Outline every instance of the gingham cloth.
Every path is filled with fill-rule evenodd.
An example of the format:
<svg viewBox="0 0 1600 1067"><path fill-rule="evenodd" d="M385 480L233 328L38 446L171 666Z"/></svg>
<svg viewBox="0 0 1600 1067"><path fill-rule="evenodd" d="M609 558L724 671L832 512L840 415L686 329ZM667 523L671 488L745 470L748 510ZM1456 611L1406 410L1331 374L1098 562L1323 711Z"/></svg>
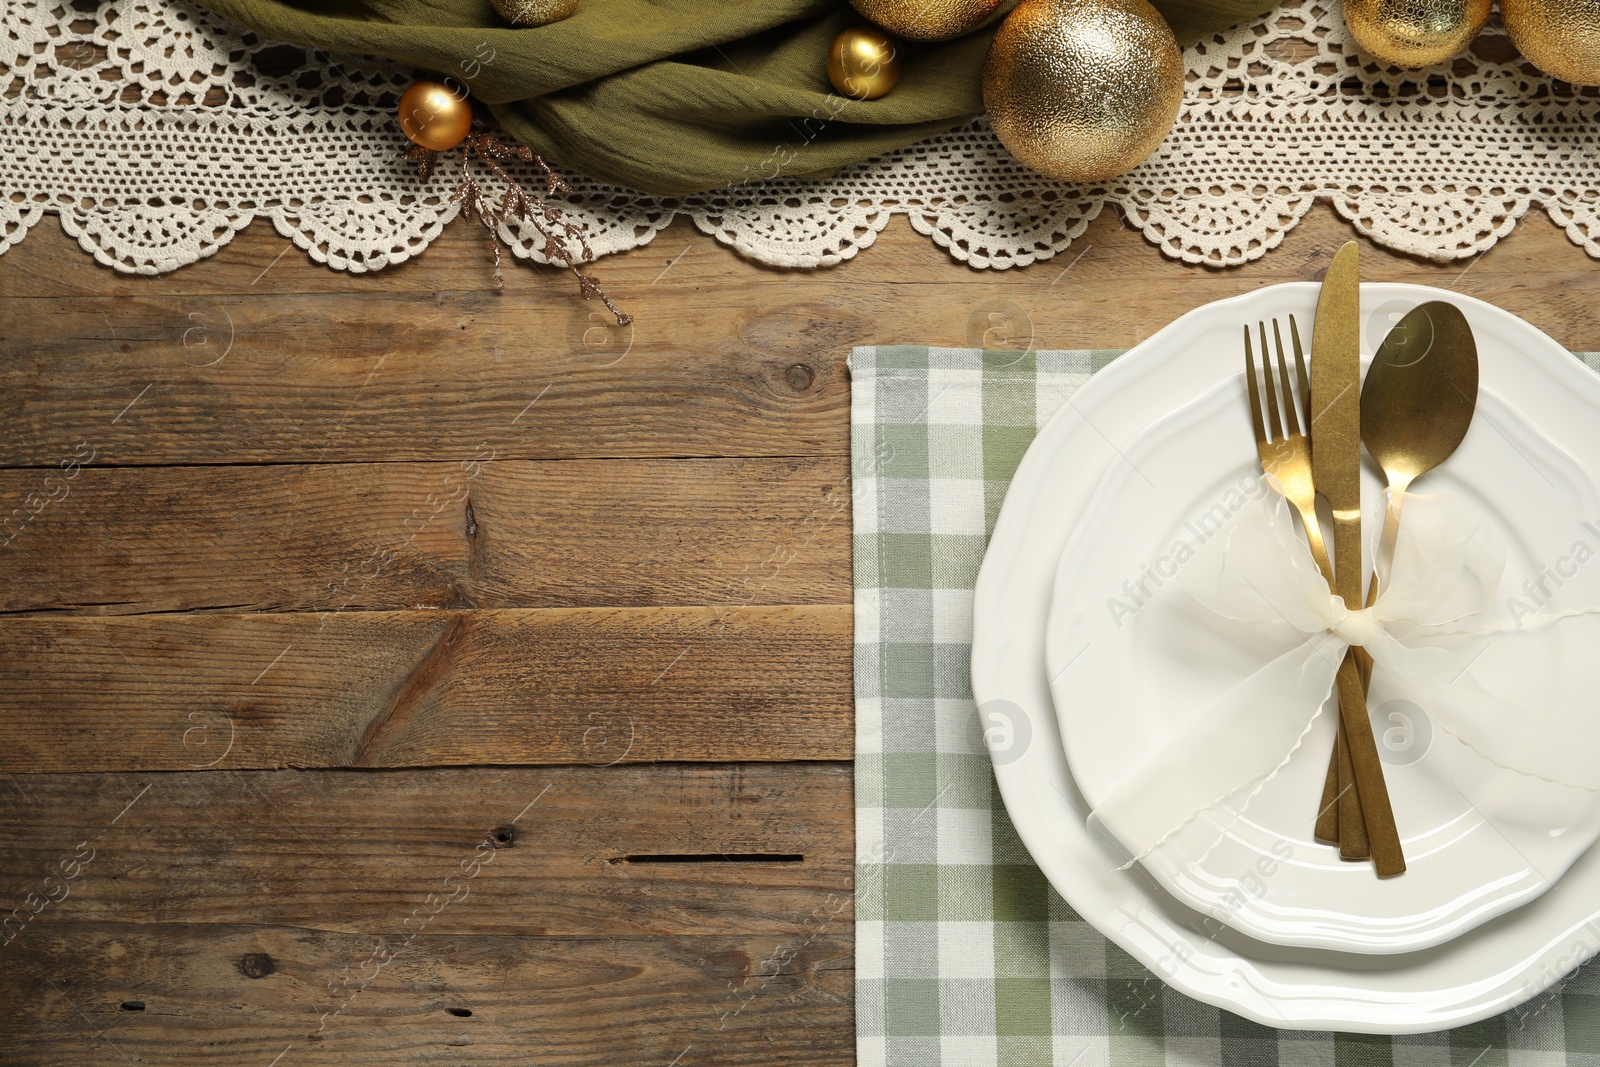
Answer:
<svg viewBox="0 0 1600 1067"><path fill-rule="evenodd" d="M1600 1065L1600 965L1585 965L1527 1004L1486 1022L1434 1034L1394 1038L1271 1029L1176 993L1078 917L1032 863L1004 811L982 740L969 679L973 583L1010 478L1037 430L1072 392L1119 351L998 352L901 346L856 349L851 356L854 523L856 750L856 966L858 1061L861 1067L1083 1067L1161 1064L1350 1067L1357 1065Z"/></svg>

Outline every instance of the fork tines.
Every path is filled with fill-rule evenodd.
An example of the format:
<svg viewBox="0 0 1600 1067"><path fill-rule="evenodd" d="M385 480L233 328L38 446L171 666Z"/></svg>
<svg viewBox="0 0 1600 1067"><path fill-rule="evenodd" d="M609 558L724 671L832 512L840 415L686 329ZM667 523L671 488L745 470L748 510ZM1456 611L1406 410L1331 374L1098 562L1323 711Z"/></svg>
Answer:
<svg viewBox="0 0 1600 1067"><path fill-rule="evenodd" d="M1261 377L1265 384L1266 404L1262 405L1253 350L1251 332L1248 326L1244 327L1247 382L1253 426L1258 444L1310 432L1311 418L1309 400L1309 385L1302 344L1295 319L1291 314L1289 321L1300 403L1295 403L1295 390L1291 384L1281 332L1277 319L1273 319L1273 339L1278 373L1275 381L1269 352L1265 321L1258 323L1262 361ZM1281 388L1282 404L1278 397Z"/></svg>
<svg viewBox="0 0 1600 1067"><path fill-rule="evenodd" d="M1270 440L1267 436L1263 421L1262 409L1256 369L1252 348L1250 328L1246 324L1243 328L1247 378L1247 389L1254 434L1258 445L1265 444Z"/></svg>

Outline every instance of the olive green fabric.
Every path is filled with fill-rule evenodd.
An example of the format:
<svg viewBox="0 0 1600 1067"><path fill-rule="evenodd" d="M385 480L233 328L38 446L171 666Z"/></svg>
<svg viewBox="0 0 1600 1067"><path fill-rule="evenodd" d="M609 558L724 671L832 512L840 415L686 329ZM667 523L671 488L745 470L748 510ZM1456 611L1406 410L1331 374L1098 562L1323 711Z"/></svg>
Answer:
<svg viewBox="0 0 1600 1067"><path fill-rule="evenodd" d="M841 29L864 21L840 0L583 0L571 18L537 28L511 29L486 0L200 0L201 5L272 38L339 52L380 55L459 79L508 133L560 167L644 192L681 195L778 176L817 176L959 125L982 113L980 71L999 16L978 31L950 42L903 46L901 77L894 91L876 101L847 101L831 91L824 68L827 45ZM1271 0L1153 0L1181 41L1190 41L1272 8Z"/></svg>

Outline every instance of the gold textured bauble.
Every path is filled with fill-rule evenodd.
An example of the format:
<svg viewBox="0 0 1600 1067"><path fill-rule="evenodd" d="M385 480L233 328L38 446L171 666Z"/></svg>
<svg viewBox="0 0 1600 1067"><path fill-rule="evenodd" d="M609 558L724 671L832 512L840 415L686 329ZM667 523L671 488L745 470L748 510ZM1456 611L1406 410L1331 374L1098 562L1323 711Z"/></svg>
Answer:
<svg viewBox="0 0 1600 1067"><path fill-rule="evenodd" d="M577 10L579 0L492 0L493 6L499 14L514 26L523 28L539 26L561 20L571 15Z"/></svg>
<svg viewBox="0 0 1600 1067"><path fill-rule="evenodd" d="M843 95L862 100L876 99L888 93L898 79L900 62L898 52L892 38L875 27L859 27L845 30L836 37L829 49L826 67L829 79L835 89Z"/></svg>
<svg viewBox="0 0 1600 1067"><path fill-rule="evenodd" d="M1513 42L1528 60L1545 73L1577 85L1600 85L1600 0L1501 0L1501 14L1505 27Z"/></svg>
<svg viewBox="0 0 1600 1067"><path fill-rule="evenodd" d="M1441 64L1463 51L1480 32L1490 13L1493 0L1344 0L1343 8L1346 24L1362 50L1383 63L1406 69L1416 69Z"/></svg>
<svg viewBox="0 0 1600 1067"><path fill-rule="evenodd" d="M978 27L1000 7L1004 0L851 0L852 5L865 18L902 38L919 41L939 41L961 36Z"/></svg>
<svg viewBox="0 0 1600 1067"><path fill-rule="evenodd" d="M993 126L1003 144L1025 165L1050 177L1077 182L1099 181L1128 171L1152 153L1171 129L1181 105L1185 74L1181 54L1169 26L1146 0L1023 0L1005 19L992 43L983 72L983 98Z"/></svg>
<svg viewBox="0 0 1600 1067"><path fill-rule="evenodd" d="M440 82L421 80L412 84L402 96L399 107L399 121L405 136L422 147L435 151L446 151L458 145L471 130L472 112L469 103L448 86Z"/></svg>

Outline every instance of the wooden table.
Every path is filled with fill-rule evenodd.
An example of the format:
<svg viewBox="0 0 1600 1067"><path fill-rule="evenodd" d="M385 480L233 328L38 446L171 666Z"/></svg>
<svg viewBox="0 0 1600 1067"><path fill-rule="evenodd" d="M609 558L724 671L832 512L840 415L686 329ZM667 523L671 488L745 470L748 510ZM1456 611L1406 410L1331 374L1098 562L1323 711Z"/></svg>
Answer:
<svg viewBox="0 0 1600 1067"><path fill-rule="evenodd" d="M1063 347L1131 346L1189 308L1270 282L1317 278L1350 228L1321 206L1265 260L1225 273L1176 264L1107 212L1066 257L1019 272L970 272L897 220L867 252L837 269L785 274L745 262L681 222L644 249L601 262L597 273L638 322L630 334L575 298L570 279L517 264L496 294L478 233L459 224L412 263L369 276L327 271L259 222L212 260L161 278L126 276L96 265L49 222L0 261L0 505L0 785L0 1000L0 1059L9 1064L631 1064L847 1064L853 1061L849 348L872 343ZM1498 302L1576 349L1600 349L1591 260L1537 217L1479 260L1436 266L1367 247L1366 278L1429 282Z"/></svg>

